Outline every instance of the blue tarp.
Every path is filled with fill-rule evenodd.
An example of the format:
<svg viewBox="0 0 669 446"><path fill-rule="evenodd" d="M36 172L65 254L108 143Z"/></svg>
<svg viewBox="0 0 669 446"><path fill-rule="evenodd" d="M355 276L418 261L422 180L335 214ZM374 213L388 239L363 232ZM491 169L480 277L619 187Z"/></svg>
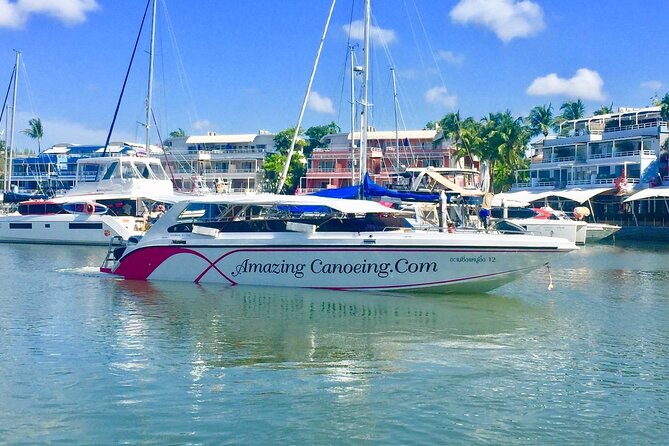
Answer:
<svg viewBox="0 0 669 446"><path fill-rule="evenodd" d="M333 189L327 189L313 193L312 195L334 198L343 198L354 199L361 198L360 192L362 187L362 198L384 197L395 198L405 201L412 201L435 202L439 201L439 194L414 192L410 191L402 191L390 189L380 186L373 182L368 174L366 174L362 185ZM453 196L458 196L458 194L447 194L448 200Z"/></svg>
<svg viewBox="0 0 669 446"><path fill-rule="evenodd" d="M4 203L19 203L25 201L36 199L45 199L49 198L47 195L41 194L19 193L19 192L8 191L4 193Z"/></svg>

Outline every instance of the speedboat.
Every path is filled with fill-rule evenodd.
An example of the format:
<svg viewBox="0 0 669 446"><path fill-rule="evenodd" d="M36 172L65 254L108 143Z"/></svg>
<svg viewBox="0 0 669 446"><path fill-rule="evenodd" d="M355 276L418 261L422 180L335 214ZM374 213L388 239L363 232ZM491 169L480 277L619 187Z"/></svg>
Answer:
<svg viewBox="0 0 669 446"><path fill-rule="evenodd" d="M567 240L523 234L507 235L496 233L420 231L409 226L403 212L372 201L325 198L317 196L295 196L259 194L248 196L222 195L194 197L175 203L142 237L120 247L111 246L101 270L131 280L164 280L234 285L256 285L351 290L424 290L444 292L485 292L507 283L545 265L559 255L579 248Z"/></svg>
<svg viewBox="0 0 669 446"><path fill-rule="evenodd" d="M160 162L157 158L131 156L110 156L81 159L77 164L77 176L75 186L63 196L45 200L31 200L19 203L18 210L10 214L0 216L0 242L99 245L108 245L113 237L124 239L143 234L150 220L159 217L160 208L170 204L178 199L173 190L173 186Z"/></svg>
<svg viewBox="0 0 669 446"><path fill-rule="evenodd" d="M604 239L614 234L621 229L621 226L602 223L596 223L588 222L586 229L586 242L596 242Z"/></svg>
<svg viewBox="0 0 669 446"><path fill-rule="evenodd" d="M579 221L571 219L563 215L551 208L545 207L541 208L494 208L491 210L493 219L502 219L522 227L528 232L543 236L564 238L576 244L586 244L587 224L585 221Z"/></svg>

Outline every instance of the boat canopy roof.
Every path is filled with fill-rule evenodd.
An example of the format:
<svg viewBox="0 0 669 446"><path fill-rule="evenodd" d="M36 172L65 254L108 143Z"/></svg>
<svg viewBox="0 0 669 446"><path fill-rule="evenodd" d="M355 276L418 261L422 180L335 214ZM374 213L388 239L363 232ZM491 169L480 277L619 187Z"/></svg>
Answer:
<svg viewBox="0 0 669 446"><path fill-rule="evenodd" d="M643 199L656 198L669 198L669 187L656 187L654 188L648 188L640 191L632 195L624 200L623 202L629 202Z"/></svg>
<svg viewBox="0 0 669 446"><path fill-rule="evenodd" d="M580 205L600 194L615 190L613 187L603 187L601 188L595 188L583 189L577 188L561 190L553 190L537 192L523 191L511 192L496 194L493 201L493 206L501 206L505 204L512 206L526 206L535 201L554 196L578 202Z"/></svg>
<svg viewBox="0 0 669 446"><path fill-rule="evenodd" d="M283 206L326 206L335 211L354 214L371 213L387 213L400 214L405 212L393 209L374 201L364 200L354 200L324 197L309 195L287 195L265 194L248 195L244 194L226 194L218 195L206 195L193 197L187 201L191 203L199 203L245 205L270 206L278 205Z"/></svg>

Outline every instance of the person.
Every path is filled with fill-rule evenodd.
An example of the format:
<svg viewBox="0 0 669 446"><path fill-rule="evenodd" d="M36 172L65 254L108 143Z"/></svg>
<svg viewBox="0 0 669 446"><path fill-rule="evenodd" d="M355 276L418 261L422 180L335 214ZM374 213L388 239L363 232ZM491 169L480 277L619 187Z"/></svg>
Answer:
<svg viewBox="0 0 669 446"><path fill-rule="evenodd" d="M450 233L454 233L456 230L455 223L451 221L451 222L448 223L447 228L447 232Z"/></svg>
<svg viewBox="0 0 669 446"><path fill-rule="evenodd" d="M478 216L479 214L479 218L481 221L485 230L489 229L488 228L489 222L489 218L491 214L490 209L483 207L479 210Z"/></svg>

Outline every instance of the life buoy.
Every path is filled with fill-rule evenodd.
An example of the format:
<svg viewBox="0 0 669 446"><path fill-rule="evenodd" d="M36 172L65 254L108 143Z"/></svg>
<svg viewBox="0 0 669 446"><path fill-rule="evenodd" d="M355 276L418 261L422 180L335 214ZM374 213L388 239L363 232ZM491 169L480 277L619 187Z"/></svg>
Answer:
<svg viewBox="0 0 669 446"><path fill-rule="evenodd" d="M88 215L91 215L95 213L95 204L91 202L87 202L89 203L85 203L84 208L84 213Z"/></svg>

